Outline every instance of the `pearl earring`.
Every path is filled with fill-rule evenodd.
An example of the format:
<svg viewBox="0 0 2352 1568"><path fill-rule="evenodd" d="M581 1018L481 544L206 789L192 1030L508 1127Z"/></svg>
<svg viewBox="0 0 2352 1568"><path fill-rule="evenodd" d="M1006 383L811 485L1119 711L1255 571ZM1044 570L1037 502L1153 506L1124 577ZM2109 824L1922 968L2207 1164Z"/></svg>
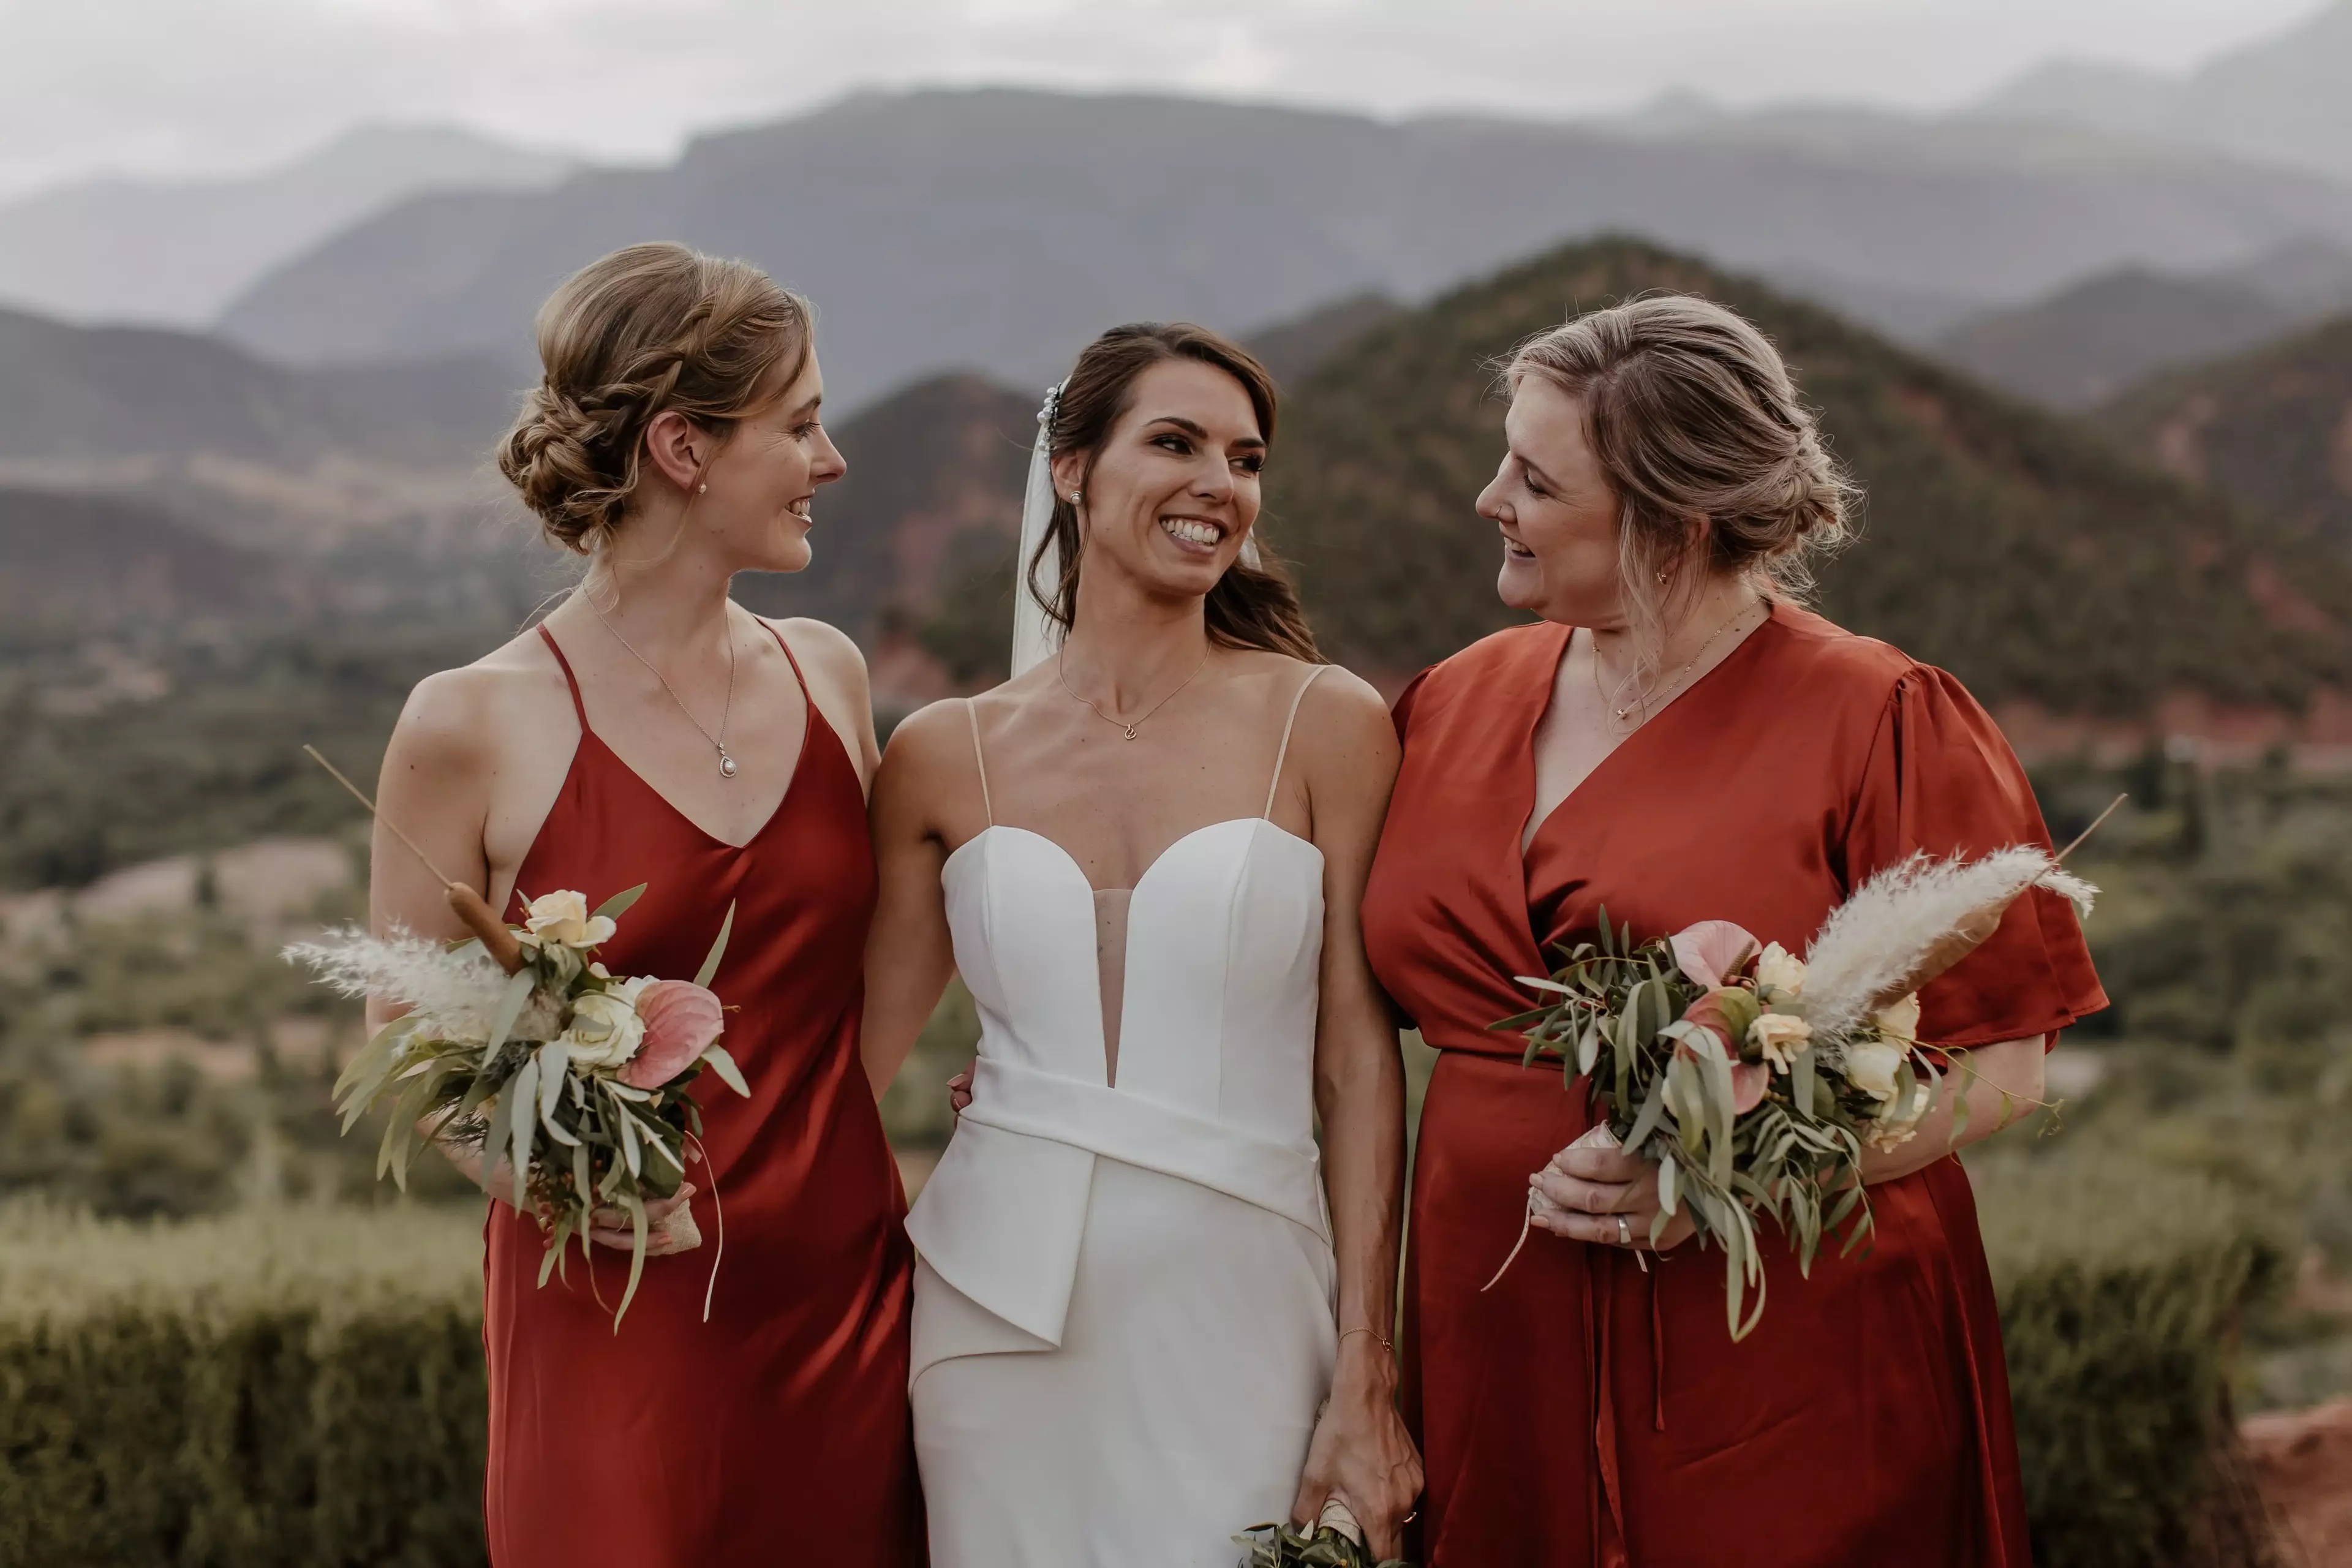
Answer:
<svg viewBox="0 0 2352 1568"><path fill-rule="evenodd" d="M1081 491L1075 489L1069 493L1068 500L1073 506L1080 503L1082 495Z"/></svg>
<svg viewBox="0 0 2352 1568"><path fill-rule="evenodd" d="M707 482L698 483L697 493L707 493L709 488Z"/></svg>
<svg viewBox="0 0 2352 1568"><path fill-rule="evenodd" d="M1662 586L1667 584L1670 581L1670 573L1663 569L1657 573L1657 582Z"/></svg>

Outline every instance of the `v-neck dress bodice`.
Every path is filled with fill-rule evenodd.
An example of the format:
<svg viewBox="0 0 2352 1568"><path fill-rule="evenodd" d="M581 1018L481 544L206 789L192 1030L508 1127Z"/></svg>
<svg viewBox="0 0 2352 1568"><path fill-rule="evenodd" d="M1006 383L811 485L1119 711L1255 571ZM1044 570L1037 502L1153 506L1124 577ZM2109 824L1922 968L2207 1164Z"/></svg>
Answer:
<svg viewBox="0 0 2352 1568"><path fill-rule="evenodd" d="M1997 1316L1966 1173L1955 1159L1871 1189L1876 1238L1867 1253L1818 1258L1806 1279L1777 1235L1763 1241L1770 1302L1753 1335L1735 1345L1726 1333L1720 1256L1684 1246L1639 1268L1624 1250L1537 1236L1494 1289L1482 1291L1519 1231L1528 1175L1590 1125L1588 1098L1552 1064L1521 1067L1522 1039L1489 1026L1530 1005L1515 978L1551 968L1554 944L1594 931L1602 913L1642 941L1721 918L1798 952L1854 884L1916 850L1940 857L2048 840L2029 783L1991 721L1951 677L1785 604L1713 670L1619 745L1520 847L1535 790L1532 744L1570 631L1546 624L1499 633L1423 673L1396 705L1404 758L1365 900L1366 950L1384 987L1441 1052L1420 1122L1405 1289L1406 1409L1423 1446L1428 1480L1417 1559L1431 1568L1539 1563L1549 1568L1680 1568L1735 1556L1765 1568L1892 1562L1930 1568L2026 1568L2029 1553ZM1923 994L1922 1038L1963 1047L2053 1034L2105 1003L2070 908L2039 892L2014 907L1990 942Z"/></svg>
<svg viewBox="0 0 2352 1568"><path fill-rule="evenodd" d="M562 1275L537 1286L544 1243L534 1221L494 1202L487 1223L485 1339L491 1392L486 1514L496 1568L703 1568L703 1564L808 1562L866 1568L905 1568L922 1560L921 1507L905 1395L912 1260L901 1224L903 1195L857 1051L863 950L877 889L862 785L845 751L812 700L801 759L775 813L744 846L727 845L689 822L597 737L581 707L581 740L557 799L518 872L517 897L571 888L594 904L634 885L646 887L599 957L616 973L691 978L732 907L730 943L711 985L727 1009L726 1042L751 1086L748 1100L707 1079L697 1088L707 1160L689 1170L702 1247L647 1261L638 1293L616 1335L610 1310L625 1282L627 1254L599 1247L592 1277L575 1248Z"/></svg>
<svg viewBox="0 0 2352 1568"><path fill-rule="evenodd" d="M1312 1077L1324 912L1322 854L1259 816L1209 824L1177 839L1139 877L1128 900L1116 1083L1107 1071L1095 889L1067 851L1040 832L993 823L948 858L941 884L958 967L978 1005L982 1031L971 1103L908 1221L918 1252L912 1398L936 1563L942 1568L1229 1568L1234 1531L1287 1511L1335 1353L1334 1268L1313 1127Z"/></svg>

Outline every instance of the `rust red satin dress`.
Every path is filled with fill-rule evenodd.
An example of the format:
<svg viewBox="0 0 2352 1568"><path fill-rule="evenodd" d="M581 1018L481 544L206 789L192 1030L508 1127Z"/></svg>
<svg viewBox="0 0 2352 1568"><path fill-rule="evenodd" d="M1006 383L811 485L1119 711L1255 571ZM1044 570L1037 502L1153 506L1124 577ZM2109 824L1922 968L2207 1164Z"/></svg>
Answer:
<svg viewBox="0 0 2352 1568"><path fill-rule="evenodd" d="M694 1093L703 1110L708 1163L691 1168L701 1248L650 1260L617 1337L574 1248L562 1279L534 1288L543 1244L533 1221L494 1203L487 1226L486 1342L491 1393L486 1520L496 1568L680 1568L803 1562L842 1568L897 1568L923 1562L922 1521L907 1397L912 1255L903 1231L904 1199L857 1051L863 948L876 891L862 785L842 744L811 701L802 755L783 801L754 837L740 849L710 837L682 816L597 738L581 710L582 737L562 792L519 872L516 896L576 889L593 905L640 882L648 886L601 956L614 972L691 979L734 903L733 934L711 986L730 1009L725 1039L753 1090L747 1100L707 1077ZM598 1247L597 1281L604 1304L618 1302L628 1257Z"/></svg>
<svg viewBox="0 0 2352 1568"><path fill-rule="evenodd" d="M1520 1040L1486 1026L1529 1004L1510 978L1549 968L1538 946L1596 928L1599 907L1647 939L1705 918L1728 918L1797 952L1853 883L1916 849L1939 855L2046 839L2027 781L1990 720L1948 675L1785 605L1720 665L1627 740L1543 823L1523 858L1519 838L1534 802L1532 740L1570 632L1549 624L1502 632L1423 674L1396 707L1405 757L1364 908L1367 947L1382 984L1441 1050L1420 1129L1406 1279L1406 1405L1428 1468L1419 1558L1428 1568L1885 1565L2024 1568L2031 1561L1998 1321L1967 1174L1954 1159L1872 1190L1877 1241L1867 1256L1822 1258L1806 1281L1778 1238L1767 1240L1769 1304L1759 1329L1736 1346L1727 1335L1721 1254L1684 1246L1639 1268L1629 1253L1536 1235L1501 1283L1480 1294L1517 1234L1528 1175L1589 1125L1587 1100L1551 1066L1519 1067ZM2042 893L2015 907L1991 942L1924 995L1923 1037L1962 1046L2053 1033L2105 1004L2070 909Z"/></svg>

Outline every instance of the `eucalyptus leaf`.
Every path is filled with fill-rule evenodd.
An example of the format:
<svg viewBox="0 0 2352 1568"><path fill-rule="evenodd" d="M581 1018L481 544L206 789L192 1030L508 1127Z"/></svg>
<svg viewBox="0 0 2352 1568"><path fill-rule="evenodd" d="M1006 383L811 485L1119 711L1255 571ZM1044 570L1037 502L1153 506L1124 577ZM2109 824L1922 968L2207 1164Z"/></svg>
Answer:
<svg viewBox="0 0 2352 1568"><path fill-rule="evenodd" d="M750 1098L748 1082L731 1055L721 1046L715 1042L706 1048L702 1058L723 1081L739 1095Z"/></svg>
<svg viewBox="0 0 2352 1568"><path fill-rule="evenodd" d="M728 944L736 907L735 903L730 900L716 940L697 974L694 984L708 988L718 972Z"/></svg>
<svg viewBox="0 0 2352 1568"><path fill-rule="evenodd" d="M641 883L608 899L593 912L591 918L607 918L616 921L630 910L646 890L648 884Z"/></svg>

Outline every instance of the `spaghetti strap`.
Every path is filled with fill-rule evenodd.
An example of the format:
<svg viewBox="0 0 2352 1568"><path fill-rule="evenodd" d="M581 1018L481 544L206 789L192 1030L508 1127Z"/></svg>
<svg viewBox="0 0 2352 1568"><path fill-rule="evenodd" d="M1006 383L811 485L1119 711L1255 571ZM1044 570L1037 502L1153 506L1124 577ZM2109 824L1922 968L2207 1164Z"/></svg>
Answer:
<svg viewBox="0 0 2352 1568"><path fill-rule="evenodd" d="M1307 690L1329 665L1318 665L1299 686L1294 697L1282 735L1265 806L1260 816L1270 819L1298 710Z"/></svg>
<svg viewBox="0 0 2352 1568"><path fill-rule="evenodd" d="M786 656L803 694L803 699L814 706L805 677L789 643L773 625L763 617L754 615L755 620L773 637Z"/></svg>
<svg viewBox="0 0 2352 1568"><path fill-rule="evenodd" d="M547 626L542 622L536 629L554 658L567 682L582 731L585 733L591 731L580 687L571 665Z"/></svg>
<svg viewBox="0 0 2352 1568"><path fill-rule="evenodd" d="M971 731L975 761L983 803L983 810L990 826L993 826L992 807L990 798L976 710L976 700L966 698L966 706Z"/></svg>

